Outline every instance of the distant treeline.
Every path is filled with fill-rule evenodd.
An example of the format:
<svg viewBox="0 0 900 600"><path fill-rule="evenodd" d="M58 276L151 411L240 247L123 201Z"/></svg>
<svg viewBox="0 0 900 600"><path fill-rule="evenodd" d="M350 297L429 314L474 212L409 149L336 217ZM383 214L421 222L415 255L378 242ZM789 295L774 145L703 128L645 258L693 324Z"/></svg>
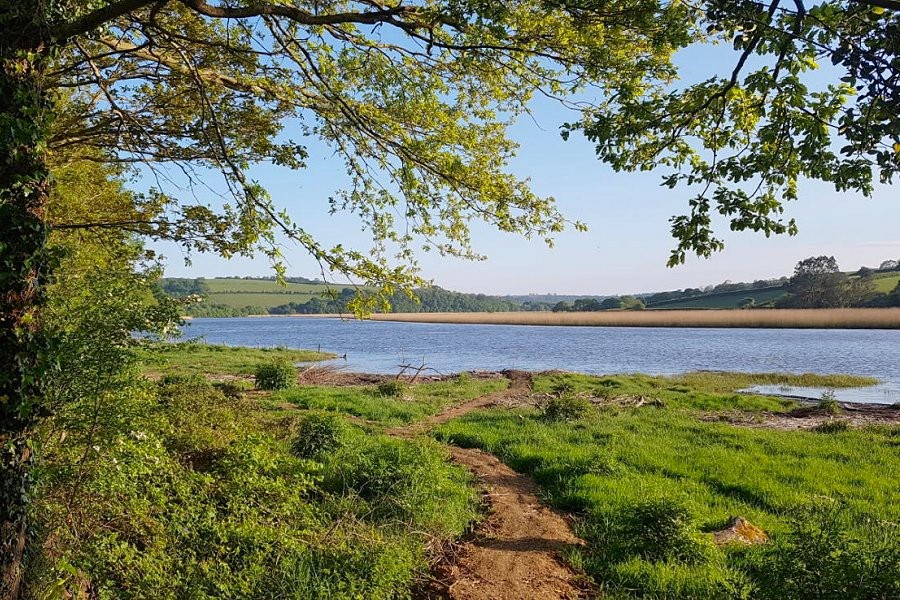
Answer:
<svg viewBox="0 0 900 600"><path fill-rule="evenodd" d="M900 271L900 260L886 260L876 268L863 267L854 272L841 272L834 257L820 256L806 259L798 263L792 276L748 282L725 282L713 286L635 295L578 297L557 295L497 296L456 292L436 287L422 288L414 291L417 301L398 291L390 300L392 312L508 312L531 311L575 312L680 308L682 302L697 301L695 308L805 308L884 307L900 306L900 277L892 289L876 289L875 282ZM209 299L211 292L206 279L164 278L158 284L159 290L172 297L181 298L196 297L197 301L186 303L186 314L198 317L227 317L257 314L289 315L294 314L334 314L349 313L348 304L357 292L353 287L346 287L312 297L304 302L290 302L276 306L266 307L250 305L239 307L214 302ZM289 283L323 285L320 280L298 277L289 277L284 280ZM228 277L218 279L275 281L275 277Z"/></svg>
<svg viewBox="0 0 900 600"><path fill-rule="evenodd" d="M393 312L492 312L534 310L550 310L549 305L534 306L504 300L483 294L471 294L450 291L437 287L413 290L418 302L400 291L396 293L389 299ZM339 314L349 312L348 305L357 292L354 288L345 287L330 294L326 293L303 302L291 302L268 308L250 305L239 308L206 300L187 305L186 311L190 316L203 317L227 317L257 314L287 315L294 314ZM203 279L164 278L160 282L160 290L173 297L184 298L192 296L207 297L210 289ZM299 281L304 278L290 278L290 283L322 283L311 280Z"/></svg>

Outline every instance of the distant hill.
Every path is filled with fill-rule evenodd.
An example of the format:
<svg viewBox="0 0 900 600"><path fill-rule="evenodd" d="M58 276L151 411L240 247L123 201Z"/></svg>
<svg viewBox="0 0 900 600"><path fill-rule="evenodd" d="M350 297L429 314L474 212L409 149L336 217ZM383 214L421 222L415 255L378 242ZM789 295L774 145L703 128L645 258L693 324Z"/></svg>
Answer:
<svg viewBox="0 0 900 600"><path fill-rule="evenodd" d="M753 300L753 306L768 305L787 293L784 286L773 286L765 288L703 294L696 297L659 302L648 305L648 309L725 309L740 308L743 302L749 298Z"/></svg>
<svg viewBox="0 0 900 600"><path fill-rule="evenodd" d="M292 282L282 286L272 278L216 278L208 279L162 278L159 283L160 290L173 297L201 296L205 301L188 305L186 311L190 316L217 317L240 316L256 314L331 314L348 312L347 303L355 296L357 289L351 286L330 285L312 280L301 283ZM524 310L523 304L481 294L468 294L450 291L436 286L415 291L420 302L411 301L405 294L398 292L390 301L396 312L494 312ZM291 278L293 282L304 278Z"/></svg>
<svg viewBox="0 0 900 600"><path fill-rule="evenodd" d="M724 282L715 286L622 296L596 295L536 294L495 296L454 292L435 286L416 291L420 301L415 302L399 292L391 299L394 312L495 312L508 311L585 310L585 306L608 308L685 309L725 309L772 306L787 295L788 277L750 282ZM285 285L278 284L273 277L227 277L223 278L162 278L159 283L161 290L174 297L199 296L205 298L202 302L190 304L186 311L193 316L239 316L251 314L314 314L347 312L347 303L357 291L352 286L330 285L318 280L301 277L288 277ZM890 306L897 302L900 267L896 261L886 261L893 264L888 268L871 269L865 267L854 273L846 273L851 279L861 276L871 278L875 290L880 296L879 303L868 302L867 306Z"/></svg>

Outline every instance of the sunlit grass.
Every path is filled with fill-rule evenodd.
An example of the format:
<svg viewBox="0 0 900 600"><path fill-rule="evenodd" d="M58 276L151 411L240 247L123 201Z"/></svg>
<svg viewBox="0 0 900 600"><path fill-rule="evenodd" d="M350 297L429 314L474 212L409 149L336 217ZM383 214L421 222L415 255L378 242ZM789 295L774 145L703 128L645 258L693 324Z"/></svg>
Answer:
<svg viewBox="0 0 900 600"><path fill-rule="evenodd" d="M389 425L407 424L434 414L447 407L484 394L504 389L508 384L507 379L494 379L482 380L464 377L442 381L408 385L400 395L389 395L379 391L378 386L350 386L342 387L304 386L280 392L273 399L292 403L303 409L317 409L343 413Z"/></svg>
<svg viewBox="0 0 900 600"><path fill-rule="evenodd" d="M698 562L644 558L623 535L628 517L648 502L661 502L664 507L684 505L691 516L684 530L696 536L723 526L729 517L741 515L776 537L789 535L789 515L806 506L833 498L859 523L880 522L877 532L893 533L894 547L900 547L900 504L896 486L900 476L900 428L888 426L862 429L835 428L830 431L783 431L735 426L697 419L698 412L780 410L792 407L791 401L732 393L733 388L765 379L794 384L788 375L714 375L702 373L673 378L638 376L594 377L567 374L537 377L535 384L538 391L551 394L587 394L601 399L642 395L663 400L632 407L601 402L586 417L568 422L553 422L535 408L482 410L438 427L437 438L466 447L478 447L495 454L516 470L533 475L551 504L580 515L578 531L590 544L577 561L600 582L610 586L613 597L692 598L742 597L727 590L763 590L767 584L750 577L753 551L717 549ZM849 534L872 535L866 525Z"/></svg>
<svg viewBox="0 0 900 600"><path fill-rule="evenodd" d="M144 372L149 373L179 375L204 374L214 379L223 375L252 376L258 364L277 360L284 360L295 363L327 360L335 355L314 351L283 348L257 348L235 347L189 342L181 343L146 343L139 348L138 356Z"/></svg>

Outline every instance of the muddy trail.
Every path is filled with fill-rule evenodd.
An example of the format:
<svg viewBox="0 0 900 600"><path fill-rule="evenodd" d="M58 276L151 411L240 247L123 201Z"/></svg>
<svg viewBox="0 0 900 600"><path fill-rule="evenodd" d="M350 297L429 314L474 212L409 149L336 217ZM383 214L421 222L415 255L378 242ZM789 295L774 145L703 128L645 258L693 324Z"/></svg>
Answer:
<svg viewBox="0 0 900 600"><path fill-rule="evenodd" d="M538 487L529 477L516 473L493 456L480 450L450 446L453 461L471 470L483 492L488 509L487 517L480 522L475 532L441 559L433 574L435 578L426 590L422 590L421 597L460 600L567 600L587 597L587 591L575 573L560 560L561 553L568 547L585 544L573 532L570 524L561 514L542 505L538 497ZM508 388L455 406L429 418L405 427L392 429L388 433L401 437L411 437L425 432L432 427L481 408L526 398L531 394L531 373L507 370L504 374L511 382Z"/></svg>

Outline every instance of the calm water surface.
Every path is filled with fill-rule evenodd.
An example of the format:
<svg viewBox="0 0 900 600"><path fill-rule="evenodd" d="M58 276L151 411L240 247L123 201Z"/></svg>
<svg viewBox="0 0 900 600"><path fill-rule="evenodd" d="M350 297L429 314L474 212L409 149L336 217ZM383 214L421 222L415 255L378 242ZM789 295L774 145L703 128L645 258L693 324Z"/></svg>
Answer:
<svg viewBox="0 0 900 600"><path fill-rule="evenodd" d="M883 385L859 390L836 390L839 400L892 403L900 401L900 330L844 330L574 327L400 323L319 318L262 317L256 318L192 319L184 329L185 338L204 338L207 342L241 346L280 346L317 349L347 356L346 360L329 361L354 371L380 373L397 373L401 364L425 364L439 374L471 370L500 370L510 368L529 370L559 369L595 374L631 373L674 374L696 370L715 370L751 372L844 373L873 376L882 380Z"/></svg>

